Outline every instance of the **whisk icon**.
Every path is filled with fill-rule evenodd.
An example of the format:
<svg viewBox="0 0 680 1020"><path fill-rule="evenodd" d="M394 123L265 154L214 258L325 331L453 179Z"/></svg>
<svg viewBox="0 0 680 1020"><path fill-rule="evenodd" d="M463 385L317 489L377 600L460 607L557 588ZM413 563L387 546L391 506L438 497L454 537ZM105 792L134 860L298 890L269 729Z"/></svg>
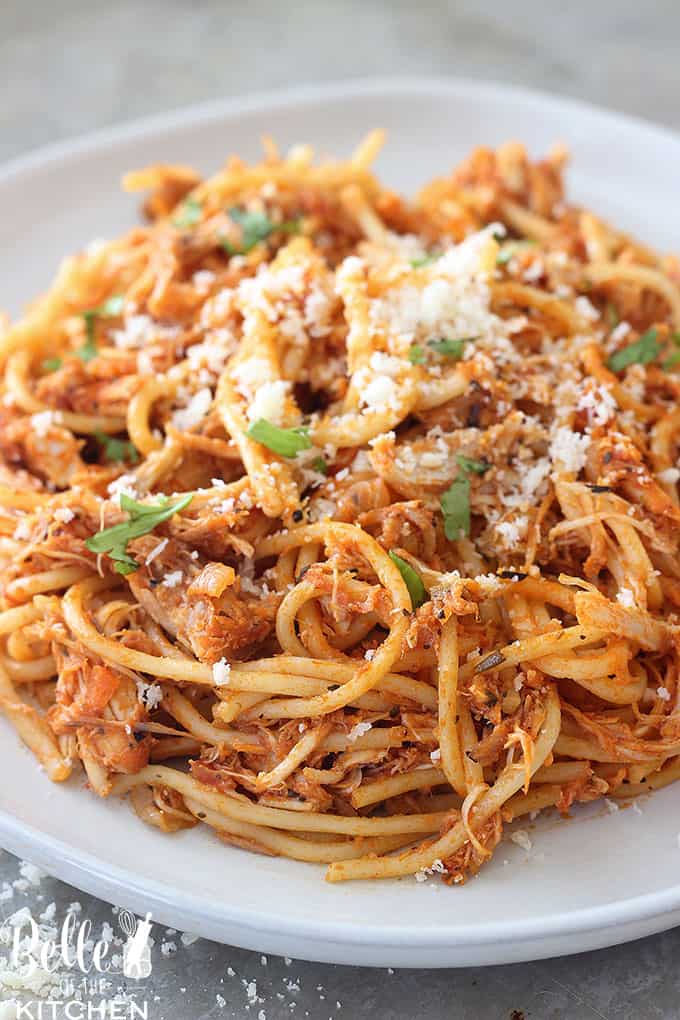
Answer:
<svg viewBox="0 0 680 1020"><path fill-rule="evenodd" d="M149 935L152 927L151 914L147 913L143 921L139 921L135 915L126 910L121 910L118 916L118 921L121 929L127 937L127 941L123 948L123 973L126 978L141 979L150 976L152 968Z"/></svg>

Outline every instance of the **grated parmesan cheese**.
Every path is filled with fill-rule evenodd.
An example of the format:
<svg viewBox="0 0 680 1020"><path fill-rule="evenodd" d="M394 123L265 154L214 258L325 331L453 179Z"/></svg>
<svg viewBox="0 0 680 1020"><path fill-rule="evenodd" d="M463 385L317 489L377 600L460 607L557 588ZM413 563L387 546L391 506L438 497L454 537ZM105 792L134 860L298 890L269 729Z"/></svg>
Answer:
<svg viewBox="0 0 680 1020"><path fill-rule="evenodd" d="M161 704L163 697L162 687L155 683L148 684L143 681L138 679L136 682L138 701L146 708L150 711L156 708Z"/></svg>
<svg viewBox="0 0 680 1020"><path fill-rule="evenodd" d="M284 424L286 412L286 400L291 384L280 379L261 384L256 393L247 411L248 420L252 422L261 419L265 419L273 424L280 426Z"/></svg>
<svg viewBox="0 0 680 1020"><path fill-rule="evenodd" d="M495 529L497 533L508 548L515 546L525 536L528 525L528 519L525 515L521 515L513 521L503 521L495 525Z"/></svg>
<svg viewBox="0 0 680 1020"><path fill-rule="evenodd" d="M588 298L584 295L579 295L574 302L575 307L580 316L588 321L593 322L597 321L600 317L600 314Z"/></svg>
<svg viewBox="0 0 680 1020"><path fill-rule="evenodd" d="M354 742L357 738L362 736L372 729L372 724L369 722L358 722L351 730L348 735L349 741Z"/></svg>
<svg viewBox="0 0 680 1020"><path fill-rule="evenodd" d="M267 359L259 357L251 357L240 362L230 371L236 381L237 388L241 395L247 398L252 398L259 387L272 380L272 368L270 363Z"/></svg>
<svg viewBox="0 0 680 1020"><path fill-rule="evenodd" d="M112 496L119 496L123 494L127 495L134 499L139 499L140 493L135 489L136 476L131 473L127 473L120 476L108 485L107 492Z"/></svg>
<svg viewBox="0 0 680 1020"><path fill-rule="evenodd" d="M148 565L163 551L169 542L169 538L163 538L153 548L146 557L145 564Z"/></svg>
<svg viewBox="0 0 680 1020"><path fill-rule="evenodd" d="M183 581L183 573L181 569L167 573L164 577L162 583L163 586L169 588L175 588Z"/></svg>
<svg viewBox="0 0 680 1020"><path fill-rule="evenodd" d="M510 834L510 839L516 844L526 851L527 853L531 851L533 844L526 830L522 829L518 829Z"/></svg>
<svg viewBox="0 0 680 1020"><path fill-rule="evenodd" d="M193 394L186 406L175 410L172 415L172 424L180 431L189 431L201 423L208 413L212 405L213 398L211 388L205 387Z"/></svg>
<svg viewBox="0 0 680 1020"><path fill-rule="evenodd" d="M541 457L529 468L523 473L520 481L521 489L521 494L524 500L530 502L534 501L542 496L546 487L544 484L550 473L551 466L550 461L547 457Z"/></svg>
<svg viewBox="0 0 680 1020"><path fill-rule="evenodd" d="M523 279L525 282L532 283L539 281L545 270L544 264L540 258L535 258L523 274Z"/></svg>
<svg viewBox="0 0 680 1020"><path fill-rule="evenodd" d="M618 405L609 388L602 384L592 388L588 388L580 395L576 406L576 410L585 410L588 415L588 421L590 425L600 426L605 424L615 415Z"/></svg>
<svg viewBox="0 0 680 1020"><path fill-rule="evenodd" d="M53 513L54 519L64 524L68 523L74 519L76 515L70 508L64 507L60 507L55 509Z"/></svg>
<svg viewBox="0 0 680 1020"><path fill-rule="evenodd" d="M479 586L483 594L487 597L493 597L499 594L504 590L505 586L502 580L492 573L475 576L474 580Z"/></svg>
<svg viewBox="0 0 680 1020"><path fill-rule="evenodd" d="M46 877L46 873L35 865L27 861L21 861L19 865L19 870L22 877L32 886L39 886L44 878Z"/></svg>
<svg viewBox="0 0 680 1020"><path fill-rule="evenodd" d="M147 350L140 350L137 355L137 368L139 373L143 375L152 375L154 372L154 368L153 359Z"/></svg>
<svg viewBox="0 0 680 1020"><path fill-rule="evenodd" d="M161 334L168 335L168 330L162 328L149 316L145 314L136 314L128 317L125 321L122 329L116 329L112 331L112 339L116 347L123 349L132 349L145 347L155 341ZM171 329L169 333L176 332L176 329Z"/></svg>
<svg viewBox="0 0 680 1020"><path fill-rule="evenodd" d="M202 290L209 290L211 285L215 280L215 273L209 270L199 270L193 274L192 282L197 289Z"/></svg>
<svg viewBox="0 0 680 1020"><path fill-rule="evenodd" d="M219 376L223 370L229 355L237 343L234 336L229 329L222 328L212 330L206 333L203 342L190 347L187 353L187 358L192 370L198 371L204 368L214 376Z"/></svg>
<svg viewBox="0 0 680 1020"><path fill-rule="evenodd" d="M383 412L390 408L397 408L399 404L399 388L392 378L386 375L380 375L373 378L362 390L360 394L360 403L370 411Z"/></svg>
<svg viewBox="0 0 680 1020"><path fill-rule="evenodd" d="M590 436L576 433L566 426L562 426L554 429L549 450L549 454L555 470L570 473L578 474L585 464L587 452L591 441Z"/></svg>
<svg viewBox="0 0 680 1020"><path fill-rule="evenodd" d="M230 683L230 676L231 666L224 657L213 664L212 669L213 679L217 687L226 686Z"/></svg>
<svg viewBox="0 0 680 1020"><path fill-rule="evenodd" d="M50 429L57 424L61 417L58 412L50 410L46 410L41 412L31 415L31 424L36 435L43 437L47 435Z"/></svg>
<svg viewBox="0 0 680 1020"><path fill-rule="evenodd" d="M435 859L431 865L418 871L414 875L416 882L421 883L427 881L428 877L435 874L447 874L448 872L441 859Z"/></svg>
<svg viewBox="0 0 680 1020"><path fill-rule="evenodd" d="M615 344L626 337L632 328L629 323L625 321L621 321L610 333L609 340Z"/></svg>

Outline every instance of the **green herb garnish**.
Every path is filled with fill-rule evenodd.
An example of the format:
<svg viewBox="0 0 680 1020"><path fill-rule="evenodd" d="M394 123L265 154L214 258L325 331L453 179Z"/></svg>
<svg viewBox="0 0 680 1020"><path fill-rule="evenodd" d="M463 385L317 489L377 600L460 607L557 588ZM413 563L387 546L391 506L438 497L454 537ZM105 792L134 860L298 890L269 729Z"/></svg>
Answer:
<svg viewBox="0 0 680 1020"><path fill-rule="evenodd" d="M104 456L107 461L114 462L122 462L126 461L133 464L138 462L139 456L137 449L131 441L127 440L122 440L108 435L100 431L95 431L94 436L103 448Z"/></svg>
<svg viewBox="0 0 680 1020"><path fill-rule="evenodd" d="M315 457L312 463L312 468L316 471L318 471L320 475L328 475L328 465L325 460L321 457Z"/></svg>
<svg viewBox="0 0 680 1020"><path fill-rule="evenodd" d="M461 470L467 473L469 472L473 472L481 475L488 471L491 466L488 462L484 461L475 460L459 453L456 458L458 464Z"/></svg>
<svg viewBox="0 0 680 1020"><path fill-rule="evenodd" d="M672 352L667 359L665 359L661 366L666 370L674 367L680 363L680 349L679 349ZM676 332L671 335L670 340L676 348L680 348L680 332Z"/></svg>
<svg viewBox="0 0 680 1020"><path fill-rule="evenodd" d="M100 531L86 540L86 545L89 550L97 554L107 554L114 562L114 569L118 574L126 575L138 569L139 563L127 553L127 542L153 531L155 527L189 505L193 497L193 493L189 493L175 503L169 503L167 496L161 496L156 504L141 504L124 494L120 494L120 507L129 514L129 520Z"/></svg>
<svg viewBox="0 0 680 1020"><path fill-rule="evenodd" d="M429 340L426 345L435 353L453 360L461 360L463 356L466 343L475 341L478 337L473 336L455 339L444 338ZM418 344L413 344L410 348L407 356L409 361L413 364L423 364L426 359L426 351L424 347Z"/></svg>
<svg viewBox="0 0 680 1020"><path fill-rule="evenodd" d="M86 334L86 343L74 353L86 363L99 355L96 343L95 323L98 316L109 317L120 315L124 305L124 299L120 294L110 297L99 306L95 308L87 310L82 313L85 322Z"/></svg>
<svg viewBox="0 0 680 1020"><path fill-rule="evenodd" d="M606 307L606 317L610 327L610 331L614 329L619 324L620 318L616 306L611 302L609 302Z"/></svg>
<svg viewBox="0 0 680 1020"><path fill-rule="evenodd" d="M44 360L42 364L42 369L46 372L52 372L58 370L62 365L62 359L58 357L53 358L49 358Z"/></svg>
<svg viewBox="0 0 680 1020"><path fill-rule="evenodd" d="M662 363L662 367L667 370L674 367L680 363L680 350L676 350Z"/></svg>
<svg viewBox="0 0 680 1020"><path fill-rule="evenodd" d="M503 245L503 249L498 254L496 260L496 265L501 266L506 265L513 257L526 248L530 248L536 245L536 241L530 239L526 239L522 241L514 241L507 242ZM498 240L500 239L494 235L495 239Z"/></svg>
<svg viewBox="0 0 680 1020"><path fill-rule="evenodd" d="M98 356L98 350L96 344L95 327L94 322L97 315L86 312L84 314L86 329L86 341L75 353L83 362L88 362Z"/></svg>
<svg viewBox="0 0 680 1020"><path fill-rule="evenodd" d="M173 220L174 225L180 228L184 228L193 226L200 221L202 214L202 206L196 199L188 198L182 204L178 214Z"/></svg>
<svg viewBox="0 0 680 1020"><path fill-rule="evenodd" d="M466 473L460 472L454 480L449 489L444 492L440 499L440 504L444 519L444 529L447 540L457 540L470 534L470 482Z"/></svg>
<svg viewBox="0 0 680 1020"><path fill-rule="evenodd" d="M389 556L399 570L408 590L412 604L412 608L414 611L428 600L428 595L422 580L418 573L404 560L391 550Z"/></svg>
<svg viewBox="0 0 680 1020"><path fill-rule="evenodd" d="M662 345L657 341L657 328L652 328L645 333L635 342L617 351L608 358L607 366L613 372L619 372L633 364L640 364L645 365L655 360L660 352Z"/></svg>
<svg viewBox="0 0 680 1020"><path fill-rule="evenodd" d="M444 519L444 529L447 540L458 540L462 535L467 536L470 532L471 517L470 506L470 487L469 472L482 475L492 466L488 462L473 459L459 453L456 458L459 469L458 474L449 488L440 498L440 503Z"/></svg>
<svg viewBox="0 0 680 1020"><path fill-rule="evenodd" d="M281 428L264 419L260 418L249 427L246 434L251 438L265 446L274 453L287 458L295 458L300 451L311 449L313 444L309 437L309 431L308 427Z"/></svg>
<svg viewBox="0 0 680 1020"><path fill-rule="evenodd" d="M233 245L226 239L222 241L222 245L230 255L247 254L259 243L269 238L271 234L276 232L295 233L301 228L299 218L275 224L264 212L250 212L236 207L229 210L230 219L241 228L242 234L241 244L237 246Z"/></svg>
<svg viewBox="0 0 680 1020"><path fill-rule="evenodd" d="M423 256L411 259L409 261L412 268L420 268L431 264L436 261L440 257L440 253L431 253Z"/></svg>
<svg viewBox="0 0 680 1020"><path fill-rule="evenodd" d="M86 315L98 315L108 317L120 315L124 306L124 297L121 295L113 295L106 300L99 306L84 313Z"/></svg>
<svg viewBox="0 0 680 1020"><path fill-rule="evenodd" d="M436 340L430 340L427 345L438 354L451 358L453 360L460 360L463 356L465 345L478 339L477 335L463 338L453 339L443 338Z"/></svg>

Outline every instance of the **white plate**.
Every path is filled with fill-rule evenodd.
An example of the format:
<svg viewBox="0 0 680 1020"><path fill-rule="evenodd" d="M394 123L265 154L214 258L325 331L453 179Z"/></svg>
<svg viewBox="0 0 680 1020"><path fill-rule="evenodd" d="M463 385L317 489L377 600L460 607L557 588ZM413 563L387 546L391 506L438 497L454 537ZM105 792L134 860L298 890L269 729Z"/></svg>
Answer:
<svg viewBox="0 0 680 1020"><path fill-rule="evenodd" d="M0 746L0 839L5 846L80 888L140 913L149 909L163 923L238 946L300 958L343 963L425 967L509 962L583 951L653 933L680 923L680 851L678 844L680 789L669 789L647 799L638 813L590 808L571 821L541 820L532 832L534 848L529 856L514 843L503 844L478 878L457 889L410 880L332 886L324 883L322 869L227 848L206 832L164 836L140 823L125 804L101 802L74 783L65 788L51 785L3 722ZM659 128L568 101L479 82L402 80L307 88L287 93L199 107L54 147L10 164L0 174L0 305L14 310L48 283L61 255L96 237L115 235L135 219L137 200L119 194L118 181L124 170L162 161L191 163L206 171L216 168L230 151L255 156L262 133L272 133L283 145L310 140L324 153L347 154L367 129L386 126L390 137L377 169L392 186L410 191L435 174L443 173L475 145L519 138L540 154L555 140L567 141L574 154L571 194L651 242L671 249L680 237L680 205L676 199L680 140Z"/></svg>

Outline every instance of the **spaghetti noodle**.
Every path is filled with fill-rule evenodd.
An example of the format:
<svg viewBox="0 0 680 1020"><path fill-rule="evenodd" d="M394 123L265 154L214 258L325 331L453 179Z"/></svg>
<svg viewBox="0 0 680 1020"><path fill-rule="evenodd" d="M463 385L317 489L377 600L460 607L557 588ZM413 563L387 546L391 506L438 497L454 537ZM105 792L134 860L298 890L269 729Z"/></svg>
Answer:
<svg viewBox="0 0 680 1020"><path fill-rule="evenodd" d="M384 139L374 131L347 162L316 163L308 146L282 156L270 140L258 166L233 158L208 181L184 167L157 166L127 176L126 188L147 190L146 225L66 260L50 291L0 337L0 573L0 708L55 782L82 770L96 794L127 796L139 817L165 832L205 824L231 845L327 865L330 881L435 873L461 883L490 858L509 821L528 813L608 796L624 798L673 782L680 773L679 593L680 262L654 253L564 199L561 150L533 164L519 144L475 151L460 167L407 201L382 186L369 168Z"/></svg>

